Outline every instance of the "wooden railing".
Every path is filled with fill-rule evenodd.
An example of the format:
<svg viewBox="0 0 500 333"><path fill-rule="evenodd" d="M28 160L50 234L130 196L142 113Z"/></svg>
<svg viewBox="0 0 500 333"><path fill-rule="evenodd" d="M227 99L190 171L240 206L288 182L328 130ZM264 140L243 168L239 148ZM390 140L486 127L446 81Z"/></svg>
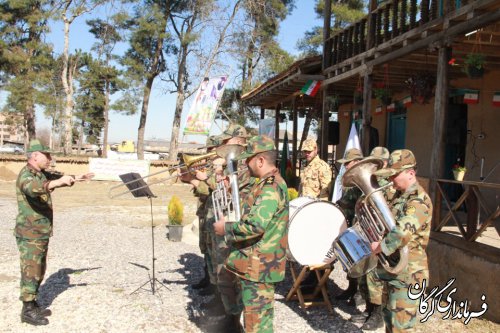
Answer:
<svg viewBox="0 0 500 333"><path fill-rule="evenodd" d="M325 48L331 49L330 62L327 67L332 66L366 51L390 40L426 23L439 18L463 6L477 0L392 0L382 4L377 8L359 21L336 33L334 33L326 43Z"/></svg>
<svg viewBox="0 0 500 333"><path fill-rule="evenodd" d="M434 215L432 229L434 231L440 231L452 219L465 240L472 242L476 240L483 232L489 226L500 217L500 207L497 203L496 207L489 207L481 192L481 189L489 189L500 190L500 184L489 183L469 181L460 181L440 179L437 182L436 201L434 207ZM453 205L447 195L445 185L455 184L463 186L464 192ZM462 222L457 215L457 212L465 203L467 210L467 220L464 228ZM447 211L443 218L441 215L443 202Z"/></svg>

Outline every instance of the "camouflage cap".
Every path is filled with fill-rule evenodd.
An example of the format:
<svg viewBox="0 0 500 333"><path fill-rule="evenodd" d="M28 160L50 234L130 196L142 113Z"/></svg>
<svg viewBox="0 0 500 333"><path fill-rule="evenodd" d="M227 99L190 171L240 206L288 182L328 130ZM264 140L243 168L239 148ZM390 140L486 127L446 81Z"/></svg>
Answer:
<svg viewBox="0 0 500 333"><path fill-rule="evenodd" d="M384 147L379 146L374 148L373 148L370 154L371 157L374 157L382 159L387 161L389 159L390 153L388 149Z"/></svg>
<svg viewBox="0 0 500 333"><path fill-rule="evenodd" d="M312 139L306 139L303 144L301 150L304 151L312 151L316 149L317 147L317 145L316 140Z"/></svg>
<svg viewBox="0 0 500 333"><path fill-rule="evenodd" d="M27 151L28 153L35 152L43 152L50 153L51 151L49 147L43 145L40 141L40 140L35 139L30 141L28 147Z"/></svg>
<svg viewBox="0 0 500 333"><path fill-rule="evenodd" d="M413 168L416 166L416 160L414 155L411 151L406 149L396 150L390 154L387 168L378 170L373 174L383 177L389 177L397 174L405 170Z"/></svg>
<svg viewBox="0 0 500 333"><path fill-rule="evenodd" d="M362 153L359 149L355 148L350 148L352 149L347 150L343 158L336 161L343 164L354 160L359 160L363 159L363 157Z"/></svg>
<svg viewBox="0 0 500 333"><path fill-rule="evenodd" d="M218 146L222 144L222 140L220 136L218 135L213 135L208 137L206 143L206 147L204 148L212 148Z"/></svg>
<svg viewBox="0 0 500 333"><path fill-rule="evenodd" d="M275 145L273 139L265 135L260 135L250 138L244 151L234 159L238 160L242 160L255 155L263 152L275 150Z"/></svg>
<svg viewBox="0 0 500 333"><path fill-rule="evenodd" d="M226 140L231 138L238 137L246 138L247 136L247 132L245 128L241 125L237 124L230 124L226 130L220 135L221 140Z"/></svg>

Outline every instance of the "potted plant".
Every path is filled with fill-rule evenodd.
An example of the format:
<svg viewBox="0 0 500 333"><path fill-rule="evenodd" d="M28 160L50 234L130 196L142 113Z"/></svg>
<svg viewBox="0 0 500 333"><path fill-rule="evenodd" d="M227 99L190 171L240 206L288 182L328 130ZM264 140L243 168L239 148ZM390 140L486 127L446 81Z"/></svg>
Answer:
<svg viewBox="0 0 500 333"><path fill-rule="evenodd" d="M405 82L411 94L412 100L420 104L427 104L434 95L434 87L436 79L432 74L426 72L422 73L418 73L409 77Z"/></svg>
<svg viewBox="0 0 500 333"><path fill-rule="evenodd" d="M387 105L391 104L392 100L392 92L386 87L385 83L381 82L380 83L376 83L374 86L373 93L374 97L383 105Z"/></svg>
<svg viewBox="0 0 500 333"><path fill-rule="evenodd" d="M484 73L485 55L480 53L468 53L464 61L465 67L464 66L464 71L468 76L469 78L473 78L473 79L482 77Z"/></svg>
<svg viewBox="0 0 500 333"><path fill-rule="evenodd" d="M180 200L176 195L173 195L168 205L168 215L167 234L167 238L171 241L175 241L177 242L182 240L182 236L183 224L182 226L183 218L183 205Z"/></svg>
<svg viewBox="0 0 500 333"><path fill-rule="evenodd" d="M453 165L452 169L454 177L455 180L459 181L463 181L463 179L467 170L465 166L462 166L458 164L454 164L456 165Z"/></svg>

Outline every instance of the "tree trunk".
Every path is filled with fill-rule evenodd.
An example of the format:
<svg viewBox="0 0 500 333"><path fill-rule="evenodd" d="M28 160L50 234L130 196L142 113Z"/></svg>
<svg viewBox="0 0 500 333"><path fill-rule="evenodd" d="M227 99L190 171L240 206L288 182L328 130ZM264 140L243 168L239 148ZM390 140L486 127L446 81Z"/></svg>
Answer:
<svg viewBox="0 0 500 333"><path fill-rule="evenodd" d="M33 139L36 139L35 113L34 106L34 105L31 104L27 106L25 113L25 120L28 142Z"/></svg>
<svg viewBox="0 0 500 333"><path fill-rule="evenodd" d="M61 77L63 86L66 96L66 101L62 118L63 122L64 133L63 137L64 139L64 146L63 151L64 155L71 154L72 148L72 116L74 103L73 102L73 95L72 82L68 80L69 62L69 38L70 24L68 20L64 20L64 38L63 61L63 68Z"/></svg>
<svg viewBox="0 0 500 333"><path fill-rule="evenodd" d="M187 44L181 50L178 73L177 80L177 94L176 105L172 129L168 160L173 161L177 161L178 145L179 135L180 121L182 113L184 103L185 99L185 78L187 51Z"/></svg>
<svg viewBox="0 0 500 333"><path fill-rule="evenodd" d="M102 156L100 157L107 158L108 135L109 123L109 104L110 88L110 84L108 80L107 80L105 86L106 84L105 91L105 95L104 116L104 123L102 149Z"/></svg>
<svg viewBox="0 0 500 333"><path fill-rule="evenodd" d="M78 144L77 147L77 155L80 155L82 146L83 146L84 129L85 119L85 114L82 118L81 123L79 130Z"/></svg>
<svg viewBox="0 0 500 333"><path fill-rule="evenodd" d="M143 95L143 102L142 106L141 111L140 121L138 129L137 150L137 155L139 160L144 160L144 141L145 129L149 104L149 100L154 79L154 75L153 77L148 78L148 79L145 85Z"/></svg>

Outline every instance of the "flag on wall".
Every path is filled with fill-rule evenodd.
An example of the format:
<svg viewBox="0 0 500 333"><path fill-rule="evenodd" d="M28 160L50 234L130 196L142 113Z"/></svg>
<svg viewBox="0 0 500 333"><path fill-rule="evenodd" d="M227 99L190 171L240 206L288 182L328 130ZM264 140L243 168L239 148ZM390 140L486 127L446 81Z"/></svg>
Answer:
<svg viewBox="0 0 500 333"><path fill-rule="evenodd" d="M193 134L208 135L212 125L218 106L223 94L227 80L227 76L220 76L213 78L204 78L198 89L190 108L183 133L186 134Z"/></svg>
<svg viewBox="0 0 500 333"><path fill-rule="evenodd" d="M498 107L500 107L500 92L495 92L493 95L492 105Z"/></svg>
<svg viewBox="0 0 500 333"><path fill-rule="evenodd" d="M349 117L349 112L347 111L345 111L343 112L344 118L348 119Z"/></svg>
<svg viewBox="0 0 500 333"><path fill-rule="evenodd" d="M382 113L382 106L377 106L375 109L375 115L381 115Z"/></svg>
<svg viewBox="0 0 500 333"><path fill-rule="evenodd" d="M342 177L345 172L345 167L346 166L342 165L338 174L335 180L332 197L332 202L334 203L338 201L342 196ZM344 158L347 151L352 148L356 148L360 150L361 148L358 135L354 121L351 126L350 133L346 145L345 151L343 156Z"/></svg>
<svg viewBox="0 0 500 333"><path fill-rule="evenodd" d="M305 85L301 90L301 93L314 97L318 91L321 85L321 81L312 80L308 80Z"/></svg>
<svg viewBox="0 0 500 333"><path fill-rule="evenodd" d="M395 103L392 103L388 105L386 109L388 113L389 112L394 112L395 110Z"/></svg>
<svg viewBox="0 0 500 333"><path fill-rule="evenodd" d="M412 97L410 96L408 96L403 99L403 104L405 108L407 108L411 106L412 102Z"/></svg>
<svg viewBox="0 0 500 333"><path fill-rule="evenodd" d="M477 104L479 100L479 91L475 90L477 91L470 91L467 93L465 93L464 98L463 100L465 104Z"/></svg>

